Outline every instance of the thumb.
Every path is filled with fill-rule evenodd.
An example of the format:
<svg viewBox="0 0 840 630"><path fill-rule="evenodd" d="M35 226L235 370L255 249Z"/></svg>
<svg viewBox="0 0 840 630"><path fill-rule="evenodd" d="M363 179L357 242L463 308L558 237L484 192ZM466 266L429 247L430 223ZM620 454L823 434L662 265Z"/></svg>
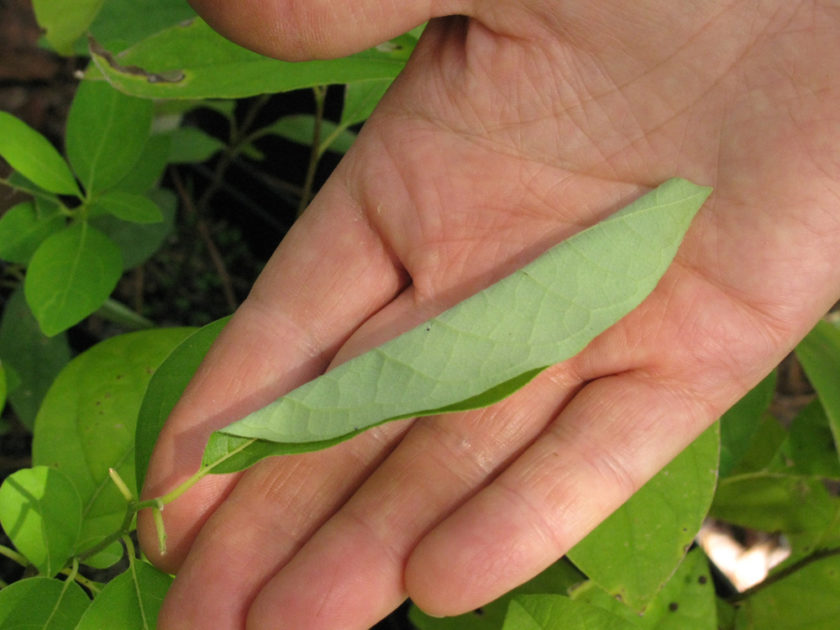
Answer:
<svg viewBox="0 0 840 630"><path fill-rule="evenodd" d="M189 0L194 9L218 32L241 45L266 55L292 61L344 56L384 42L405 32L432 18L457 14L468 14L473 0L238 0Z"/></svg>

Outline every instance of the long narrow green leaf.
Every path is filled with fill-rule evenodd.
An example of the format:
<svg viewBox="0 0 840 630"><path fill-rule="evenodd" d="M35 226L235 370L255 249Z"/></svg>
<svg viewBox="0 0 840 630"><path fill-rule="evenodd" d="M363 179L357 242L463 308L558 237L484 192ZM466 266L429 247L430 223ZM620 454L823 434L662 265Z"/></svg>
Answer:
<svg viewBox="0 0 840 630"><path fill-rule="evenodd" d="M312 450L348 438L369 427L395 419L459 411L491 405L519 389L544 368L577 354L595 337L637 306L654 288L670 264L691 221L711 190L674 178L606 220L566 240L529 265L424 324L340 366L212 435L202 463L218 472L240 469L267 455Z"/></svg>

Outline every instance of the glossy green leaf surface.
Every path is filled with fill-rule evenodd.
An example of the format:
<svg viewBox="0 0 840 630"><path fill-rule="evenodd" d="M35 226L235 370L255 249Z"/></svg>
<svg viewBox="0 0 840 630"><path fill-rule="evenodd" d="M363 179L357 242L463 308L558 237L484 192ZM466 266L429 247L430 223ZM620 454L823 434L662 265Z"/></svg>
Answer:
<svg viewBox="0 0 840 630"><path fill-rule="evenodd" d="M717 426L712 426L635 494L629 500L568 553L568 557L599 586L637 611L642 611L657 594L681 563L687 549L697 533L710 507L716 486L719 445Z"/></svg>
<svg viewBox="0 0 840 630"><path fill-rule="evenodd" d="M0 522L17 549L46 577L53 577L63 568L73 553L80 533L83 503L71 479L61 471L44 466L20 469L5 479L0 489Z"/></svg>
<svg viewBox="0 0 840 630"><path fill-rule="evenodd" d="M33 444L33 461L37 464L58 467L72 479L82 499L84 517L78 550L83 551L120 527L126 508L126 502L110 479L107 469L114 467L133 493L137 491L134 479L134 434L138 411L147 385L152 375L171 350L187 336L189 329L176 328L144 331L114 337L98 344L71 361L59 375L47 394L36 422Z"/></svg>
<svg viewBox="0 0 840 630"><path fill-rule="evenodd" d="M0 590L0 628L11 630L73 630L90 602L82 589L74 582L60 581L52 578L34 577L17 581Z"/></svg>
<svg viewBox="0 0 840 630"><path fill-rule="evenodd" d="M202 463L218 472L235 470L267 455L312 450L350 437L371 426L391 420L465 410L490 405L518 390L546 367L575 355L599 334L637 306L651 292L671 262L692 219L711 190L674 178L598 224L573 236L522 269L409 332L343 364L211 436Z"/></svg>
<svg viewBox="0 0 840 630"><path fill-rule="evenodd" d="M46 138L23 122L6 112L0 111L0 155L8 162L10 166L35 184L50 192L69 195L79 195L80 191L69 167L60 154Z"/></svg>
<svg viewBox="0 0 840 630"><path fill-rule="evenodd" d="M597 607L559 595L528 595L515 598L511 603L502 630L632 630L633 626L623 619Z"/></svg>
<svg viewBox="0 0 840 630"><path fill-rule="evenodd" d="M187 336L178 346L173 349L155 372L148 385L139 411L135 436L135 445L136 477L138 487L142 487L144 482L152 452L158 436L166 421L210 347L229 319L225 318L211 323L197 330L191 329Z"/></svg>
<svg viewBox="0 0 840 630"><path fill-rule="evenodd" d="M0 218L0 259L26 265L41 242L64 227L66 219L61 214L56 206L50 207L46 204L40 204L43 209L40 213L34 202L23 202L7 210Z"/></svg>
<svg viewBox="0 0 840 630"><path fill-rule="evenodd" d="M540 594L555 594L566 595L570 589L586 579L567 559L561 559L534 578L516 588L494 601L472 612L458 616L441 618L428 616L415 606L410 610L409 617L412 624L420 630L499 630L502 626L512 599L523 595Z"/></svg>
<svg viewBox="0 0 840 630"><path fill-rule="evenodd" d="M0 357L6 365L12 368L20 384L9 392L9 402L22 423L31 430L41 403L49 387L59 372L70 361L70 349L65 335L61 334L50 337L44 336L25 301L23 291L19 289L11 295L5 305L0 323Z"/></svg>
<svg viewBox="0 0 840 630"><path fill-rule="evenodd" d="M809 381L817 392L828 418L836 449L840 449L840 386L837 381L840 376L840 328L821 320L796 348L796 354L805 371Z"/></svg>
<svg viewBox="0 0 840 630"><path fill-rule="evenodd" d="M720 418L721 448L719 474L723 477L727 476L746 454L761 423L762 419L774 396L776 384L776 372L773 371Z"/></svg>
<svg viewBox="0 0 840 630"><path fill-rule="evenodd" d="M177 200L176 196L171 191L164 189L155 189L148 193L160 210L163 220L156 223L147 223L141 224L128 222L109 215L96 217L90 220L90 224L104 234L116 244L121 252L124 269L132 269L146 261L158 251L174 228Z"/></svg>
<svg viewBox="0 0 840 630"><path fill-rule="evenodd" d="M115 287L122 273L123 263L119 248L111 239L85 222L80 222L72 225L48 237L38 248L30 261L24 285L26 299L43 332L50 337L76 324L99 308Z"/></svg>
<svg viewBox="0 0 840 630"><path fill-rule="evenodd" d="M32 4L38 24L45 30L45 37L49 44L60 54L69 56L73 54L73 45L87 30L95 18L105 0L33 0Z"/></svg>
<svg viewBox="0 0 840 630"><path fill-rule="evenodd" d="M119 190L111 190L100 195L91 203L90 212L96 214L109 214L123 221L142 224L158 223L163 221L163 216L159 207L147 196Z"/></svg>
<svg viewBox="0 0 840 630"><path fill-rule="evenodd" d="M736 614L739 630L836 630L840 616L840 556L835 555L809 564L785 578L758 591L742 603Z"/></svg>
<svg viewBox="0 0 840 630"><path fill-rule="evenodd" d="M127 570L106 584L104 588L85 612L75 630L101 630L105 629L136 630L154 630L157 626L157 617L165 595L174 579L143 561L135 561Z"/></svg>
<svg viewBox="0 0 840 630"><path fill-rule="evenodd" d="M319 85L374 79L392 79L400 72L411 51L407 41L398 47L375 48L340 59L292 63L275 60L242 48L219 35L200 19L196 18L160 31L122 52L118 58L98 46L91 50L97 68L114 86L128 94L149 98L232 98L287 91Z"/></svg>
<svg viewBox="0 0 840 630"><path fill-rule="evenodd" d="M715 588L711 578L707 559L701 549L696 548L689 552L675 573L649 604L643 615L626 605L591 582L586 583L572 592L571 597L577 601L582 601L601 608L622 618L634 628L642 630L718 630L715 595Z"/></svg>
<svg viewBox="0 0 840 630"><path fill-rule="evenodd" d="M112 186L126 176L136 163L142 153L150 132L153 113L153 103L147 100L130 97L116 90L103 81L83 81L77 89L68 117L66 133L66 150L68 159L89 196Z"/></svg>

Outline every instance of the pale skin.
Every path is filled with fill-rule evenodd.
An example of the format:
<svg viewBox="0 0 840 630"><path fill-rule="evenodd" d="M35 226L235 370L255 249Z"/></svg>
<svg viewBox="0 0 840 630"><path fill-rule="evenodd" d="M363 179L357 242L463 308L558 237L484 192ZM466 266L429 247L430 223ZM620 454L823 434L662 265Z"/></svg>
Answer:
<svg viewBox="0 0 840 630"><path fill-rule="evenodd" d="M222 33L261 52L288 59L336 56L366 48L434 17L409 64L329 181L280 246L170 418L154 453L144 497L161 495L195 472L208 434L342 361L400 333L524 264L555 243L610 213L675 174L715 188L658 288L641 306L573 359L552 368L512 397L486 410L385 425L323 452L265 460L244 474L208 477L164 510L170 548L161 558L149 515L140 516L142 547L157 565L178 575L161 613L160 628L356 630L370 627L408 597L432 614L449 616L482 605L546 568L597 525L781 360L840 295L840 3L832 0L701 0L676 4L671 0L450 0L307 0L192 0L197 9Z"/></svg>

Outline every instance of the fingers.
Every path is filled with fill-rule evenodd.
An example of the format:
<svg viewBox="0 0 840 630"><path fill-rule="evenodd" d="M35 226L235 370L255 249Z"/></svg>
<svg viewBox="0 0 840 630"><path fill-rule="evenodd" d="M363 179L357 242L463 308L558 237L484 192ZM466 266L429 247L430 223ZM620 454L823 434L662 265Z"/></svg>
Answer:
<svg viewBox="0 0 840 630"><path fill-rule="evenodd" d="M324 371L337 349L359 324L389 301L402 289L406 278L346 190L335 176L284 240L264 270L251 293L217 341L162 432L151 461L144 497L162 496L196 471L209 433L263 405ZM145 551L167 570L174 571L182 561L191 540L209 514L226 495L235 477L210 475L165 510L169 552L165 558L157 558L155 536L147 515L141 513L139 529Z"/></svg>
<svg viewBox="0 0 840 630"><path fill-rule="evenodd" d="M353 0L345 3L332 0L241 0L235 2L221 0L190 0L192 5L214 29L239 44L267 55L292 61L297 60L338 57L353 53L381 43L408 31L434 17L464 13L473 0L412 0L405 2L394 0Z"/></svg>

